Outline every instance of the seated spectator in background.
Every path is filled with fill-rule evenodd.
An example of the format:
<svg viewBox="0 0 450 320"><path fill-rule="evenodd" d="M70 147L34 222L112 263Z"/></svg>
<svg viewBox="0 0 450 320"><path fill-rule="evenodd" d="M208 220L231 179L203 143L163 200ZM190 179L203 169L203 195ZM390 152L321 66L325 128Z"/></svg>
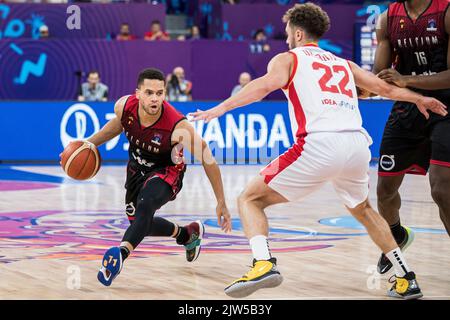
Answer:
<svg viewBox="0 0 450 320"><path fill-rule="evenodd" d="M185 79L185 75L183 67L176 67L172 74L168 75L167 80L167 97L169 101L181 101L179 102L188 101L192 100L191 92L192 94L192 83Z"/></svg>
<svg viewBox="0 0 450 320"><path fill-rule="evenodd" d="M122 23L120 29L120 33L116 36L116 40L124 41L131 40L135 40L136 38L136 36L132 35L130 31L130 27L128 23Z"/></svg>
<svg viewBox="0 0 450 320"><path fill-rule="evenodd" d="M189 35L185 38L188 40L192 40L201 39L201 36L199 27L195 25L194 25L190 28L190 32Z"/></svg>
<svg viewBox="0 0 450 320"><path fill-rule="evenodd" d="M267 37L263 29L258 29L255 33L253 39L253 41L250 45L251 51L253 53L259 53L266 52L270 51L270 47L267 40Z"/></svg>
<svg viewBox="0 0 450 320"><path fill-rule="evenodd" d="M170 40L170 36L164 31L162 29L160 21L157 20L153 20L151 24L151 31L145 33L144 40L155 41L166 41Z"/></svg>
<svg viewBox="0 0 450 320"><path fill-rule="evenodd" d="M108 87L104 84L100 82L99 71L93 70L88 73L87 82L82 84L79 92L78 101L107 101L108 97Z"/></svg>
<svg viewBox="0 0 450 320"><path fill-rule="evenodd" d="M243 87L249 83L252 79L250 74L246 72L244 72L240 74L239 80L239 84L234 87L231 94L232 96L239 92Z"/></svg>
<svg viewBox="0 0 450 320"><path fill-rule="evenodd" d="M49 30L48 26L44 25L41 25L39 28L39 39L47 39L51 36L49 34Z"/></svg>

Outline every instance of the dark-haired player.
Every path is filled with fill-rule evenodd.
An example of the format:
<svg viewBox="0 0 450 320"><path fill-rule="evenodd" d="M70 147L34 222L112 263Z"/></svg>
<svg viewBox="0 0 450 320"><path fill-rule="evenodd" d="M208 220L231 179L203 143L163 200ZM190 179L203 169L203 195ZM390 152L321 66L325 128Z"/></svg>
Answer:
<svg viewBox="0 0 450 320"><path fill-rule="evenodd" d="M406 174L418 174L425 175L429 171L432 198L439 207L440 217L449 235L450 234L450 117L432 113L429 119L425 119L418 111L413 102L396 101L385 127L380 149L377 192L379 213L386 219L397 243L402 250L406 249L414 239L414 234L410 228L401 225L399 211L401 204L399 189ZM450 13L448 0L415 0L413 1L400 1L390 4L389 9L380 16L377 28L378 45L373 72L383 79L400 87L407 87L417 92L436 98L446 105L450 107ZM393 266L383 253L378 262L378 271L383 274Z"/></svg>
<svg viewBox="0 0 450 320"><path fill-rule="evenodd" d="M187 261L191 262L197 259L204 230L202 223L197 221L184 226L179 226L161 217L155 217L155 212L169 201L174 200L182 185L182 181L186 166L183 160L183 146L196 158L201 161L214 191L217 202L216 211L219 223L224 231L231 231L231 221L225 200L220 170L207 145L196 132L186 118L165 100L165 78L162 72L156 69L145 69L139 75L135 94L122 97L116 103L114 109L116 117L112 119L97 133L87 140L98 146L117 136L123 131L130 144L126 183L126 212L130 223L119 246L110 248L104 255L101 268L98 274L98 279L102 284L109 286L122 269L124 261L146 236L173 237L179 245L185 245Z"/></svg>
<svg viewBox="0 0 450 320"><path fill-rule="evenodd" d="M368 200L369 162L371 158L369 147L371 139L363 128L355 85L392 99L414 102L424 115L429 117L426 108L446 115L445 106L435 99L422 96L409 90L390 85L369 72L365 71L356 65L318 47L317 42L330 26L329 16L320 7L311 3L296 5L285 13L287 40L291 51L277 55L269 62L267 74L249 83L238 93L211 110L194 112L194 120L210 120L228 111L260 100L272 91L282 88L288 99L291 125L296 142L290 149L269 164L246 188L238 200L239 213L246 235L249 239L254 259L253 266L249 272L229 285L224 291L232 297L244 297L261 288L275 287L283 281L276 267L276 259L271 256L268 243L268 222L264 212L265 208L274 204L300 200L317 190L327 182L331 182L340 198L354 217L364 225L372 239L394 264L396 277L388 295L407 299L420 298L422 294L413 273L409 268L385 221L370 205Z"/></svg>

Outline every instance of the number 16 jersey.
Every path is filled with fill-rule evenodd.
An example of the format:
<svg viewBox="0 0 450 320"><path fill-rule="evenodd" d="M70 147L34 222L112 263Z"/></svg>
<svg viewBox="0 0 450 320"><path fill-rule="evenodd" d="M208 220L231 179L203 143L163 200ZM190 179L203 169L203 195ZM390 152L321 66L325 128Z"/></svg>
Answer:
<svg viewBox="0 0 450 320"><path fill-rule="evenodd" d="M283 89L289 103L289 112L293 134L297 138L313 132L336 132L365 131L362 127L362 121L358 106L358 101L355 83L348 61L320 48L314 43L288 51L293 55L294 63L288 84Z"/></svg>

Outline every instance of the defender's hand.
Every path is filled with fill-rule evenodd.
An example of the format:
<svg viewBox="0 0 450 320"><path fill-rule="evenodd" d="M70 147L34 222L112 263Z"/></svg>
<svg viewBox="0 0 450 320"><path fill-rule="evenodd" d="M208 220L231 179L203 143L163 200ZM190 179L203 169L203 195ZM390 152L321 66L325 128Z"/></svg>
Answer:
<svg viewBox="0 0 450 320"><path fill-rule="evenodd" d="M218 225L221 226L222 230L225 232L231 232L232 227L231 218L230 214L227 207L225 203L218 203L216 208L216 212L218 220Z"/></svg>
<svg viewBox="0 0 450 320"><path fill-rule="evenodd" d="M425 116L426 119L429 119L429 111L433 112L442 116L446 116L448 114L447 109L447 108L443 103L438 100L434 98L428 97L421 97L416 103L417 107L421 113Z"/></svg>
<svg viewBox="0 0 450 320"><path fill-rule="evenodd" d="M406 78L397 71L395 69L389 68L391 69L386 69L381 71L377 76L381 79L392 84L394 84L399 87L403 88L407 87Z"/></svg>
<svg viewBox="0 0 450 320"><path fill-rule="evenodd" d="M212 119L217 118L224 114L226 112L225 108L218 106L215 107L205 111L199 110L199 109L195 112L188 114L193 118L190 120L196 121L203 120L207 123L212 120Z"/></svg>

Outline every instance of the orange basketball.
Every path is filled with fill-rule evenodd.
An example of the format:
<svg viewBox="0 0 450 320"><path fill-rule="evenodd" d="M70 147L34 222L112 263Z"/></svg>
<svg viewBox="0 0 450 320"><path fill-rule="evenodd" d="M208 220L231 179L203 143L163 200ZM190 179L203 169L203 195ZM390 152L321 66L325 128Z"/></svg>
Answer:
<svg viewBox="0 0 450 320"><path fill-rule="evenodd" d="M74 141L69 143L61 155L61 165L66 174L72 178L78 180L85 180L94 177L100 168L101 164L101 157L95 145L86 141Z"/></svg>

